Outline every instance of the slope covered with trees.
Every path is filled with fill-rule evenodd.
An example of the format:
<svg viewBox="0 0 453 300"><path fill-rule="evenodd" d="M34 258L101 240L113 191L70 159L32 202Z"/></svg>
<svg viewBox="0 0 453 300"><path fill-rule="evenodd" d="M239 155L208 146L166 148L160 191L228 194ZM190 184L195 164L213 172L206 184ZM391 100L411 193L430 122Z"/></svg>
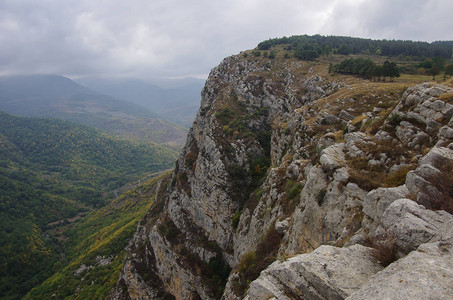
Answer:
<svg viewBox="0 0 453 300"><path fill-rule="evenodd" d="M270 39L258 44L258 50L268 50L272 47L278 45L288 45L302 55L304 52L313 51L319 55L332 53L345 55L354 54L374 54L393 57L400 56L411 57L416 60L425 57L434 57L439 56L448 59L452 57L452 53L453 41L438 41L430 43L426 42L419 42L403 40L376 40L341 36L303 35Z"/></svg>
<svg viewBox="0 0 453 300"><path fill-rule="evenodd" d="M0 113L0 276L0 296L13 299L23 294L51 274L53 266L59 259L61 252L59 241L67 238L61 231L52 229L79 217L92 208L102 206L113 198L117 190L126 184L144 177L148 174L170 168L176 156L175 152L168 148L153 144L140 144L114 138L95 129L59 120L16 117L5 113Z"/></svg>
<svg viewBox="0 0 453 300"><path fill-rule="evenodd" d="M65 234L69 238L63 245L67 256L55 265L53 275L32 290L26 295L24 299L47 299L54 295L58 298L71 297L81 299L104 299L117 282L119 274L123 265L127 242L136 230L137 224L149 208L158 193L162 193L170 181L170 173L168 172L146 182L142 185L132 189L102 208L89 214L78 222L67 225Z"/></svg>

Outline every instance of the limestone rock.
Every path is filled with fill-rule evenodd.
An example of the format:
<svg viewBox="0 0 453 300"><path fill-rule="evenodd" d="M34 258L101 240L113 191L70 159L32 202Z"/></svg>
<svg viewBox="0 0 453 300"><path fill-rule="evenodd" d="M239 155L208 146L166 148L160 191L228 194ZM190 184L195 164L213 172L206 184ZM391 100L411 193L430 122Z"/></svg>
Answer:
<svg viewBox="0 0 453 300"><path fill-rule="evenodd" d="M406 253L417 249L422 244L442 240L448 240L453 239L453 216L445 211L431 211L411 200L407 199L400 199L393 202L386 210L382 218L382 226L387 230L387 235L394 238L398 247Z"/></svg>
<svg viewBox="0 0 453 300"><path fill-rule="evenodd" d="M453 247L452 242L437 242L421 245L418 250L412 252L407 256L395 262L373 276L357 291L347 298L349 300L369 300L380 299L384 300L401 299L452 299L453 295Z"/></svg>
<svg viewBox="0 0 453 300"><path fill-rule="evenodd" d="M424 205L425 207L437 209L442 208L450 202L453 196L451 189L453 182L452 170L453 166L453 150L445 147L434 147L421 159L419 165L415 170L408 173L406 179L406 185L411 192L416 196L417 203Z"/></svg>
<svg viewBox="0 0 453 300"><path fill-rule="evenodd" d="M363 227L372 232L374 232L378 226L382 223L382 216L391 203L401 198L405 198L409 192L406 186L402 186L393 188L379 188L375 190L370 191L364 198L362 211L365 215L362 224Z"/></svg>
<svg viewBox="0 0 453 300"><path fill-rule="evenodd" d="M344 163L345 158L344 156L343 147L344 149L344 145L343 143L339 143L322 150L321 153L320 162L322 166L331 171L342 166Z"/></svg>
<svg viewBox="0 0 453 300"><path fill-rule="evenodd" d="M251 299L275 298L280 299L344 299L361 288L373 274L382 269L371 254L374 250L358 245L383 235L394 235L401 257L409 253L391 266L401 265L399 269L386 269L402 276L403 270L413 277L418 268L411 269L407 257L428 256L443 261L448 255L442 253L414 251L422 243L448 240L451 236L451 214L438 209L447 209L452 197L453 142L452 137L453 107L439 95L453 92L448 86L428 83L409 87L399 101L376 88L376 83L364 83L370 90L356 97L352 86L334 76L323 77L316 74L314 64L294 60L258 59L237 55L226 58L211 72L202 93L200 108L175 167L171 182L164 185L137 230L129 245L126 259L113 299L142 298L213 299L219 290L201 270L213 262L236 270L245 254L271 249L276 258L294 257L271 265L250 286L247 297ZM234 270L229 276L223 299L239 299L235 292L241 275ZM376 119L389 111L376 109L367 102L377 98L376 104L397 104L390 114L399 118L385 120L383 127ZM269 231L277 234L275 240L267 240ZM451 265L445 264L446 274L451 278ZM396 174L402 177L388 183L387 179ZM375 175L383 181L370 184ZM347 93L333 94L341 88ZM404 169L412 169L405 178ZM380 284L375 282L369 289L376 288ZM435 287L441 289L446 285L442 283ZM395 182L402 185L389 188ZM413 198L417 204L405 198Z"/></svg>
<svg viewBox="0 0 453 300"><path fill-rule="evenodd" d="M357 291L368 279L372 275L383 269L372 255L373 250L359 245L355 245L348 248L340 248L329 246L321 246L311 253L299 255L282 262L278 261L273 263L265 270L261 274L256 280L251 283L245 299L269 299L273 297L277 299L344 299L352 293Z"/></svg>

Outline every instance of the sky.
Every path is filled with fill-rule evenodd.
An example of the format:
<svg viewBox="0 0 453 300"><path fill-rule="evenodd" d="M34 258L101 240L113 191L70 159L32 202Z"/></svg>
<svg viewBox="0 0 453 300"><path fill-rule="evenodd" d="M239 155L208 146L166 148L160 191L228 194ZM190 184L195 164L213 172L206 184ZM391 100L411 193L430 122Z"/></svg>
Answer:
<svg viewBox="0 0 453 300"><path fill-rule="evenodd" d="M175 78L193 77L206 78L210 70L221 62L223 58L255 47L260 42L269 38L306 34L339 35L380 39L398 39L424 41L453 40L453 1L449 0L243 0L21 0L0 0L0 75L27 74L58 74L74 78L88 76L129 77L144 79L156 77Z"/></svg>

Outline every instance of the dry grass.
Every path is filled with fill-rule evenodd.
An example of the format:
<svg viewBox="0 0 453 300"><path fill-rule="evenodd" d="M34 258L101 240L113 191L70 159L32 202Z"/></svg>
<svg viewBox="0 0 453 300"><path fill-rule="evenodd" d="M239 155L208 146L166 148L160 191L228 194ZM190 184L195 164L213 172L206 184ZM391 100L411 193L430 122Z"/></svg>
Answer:
<svg viewBox="0 0 453 300"><path fill-rule="evenodd" d="M446 93L441 95L439 98L441 100L447 102L451 104L453 104L453 92L449 92L451 93Z"/></svg>
<svg viewBox="0 0 453 300"><path fill-rule="evenodd" d="M391 235L392 236L380 236L373 239L370 238L369 240L365 242L365 246L367 246L376 249L372 253L374 257L382 266L386 267L398 259L398 249L395 237Z"/></svg>

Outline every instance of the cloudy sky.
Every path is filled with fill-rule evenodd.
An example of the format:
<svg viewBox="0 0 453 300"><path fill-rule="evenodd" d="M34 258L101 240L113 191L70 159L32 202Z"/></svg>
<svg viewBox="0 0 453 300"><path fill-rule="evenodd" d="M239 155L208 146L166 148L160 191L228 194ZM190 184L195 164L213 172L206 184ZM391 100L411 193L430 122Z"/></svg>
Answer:
<svg viewBox="0 0 453 300"><path fill-rule="evenodd" d="M145 78L158 77L206 77L210 70L219 63L222 58L256 46L259 42L270 38L303 34L341 35L382 39L406 39L428 41L453 39L453 1L449 0L229 0L7 0L0 0L0 74L28 74L32 73L59 74L72 77L97 75Z"/></svg>

